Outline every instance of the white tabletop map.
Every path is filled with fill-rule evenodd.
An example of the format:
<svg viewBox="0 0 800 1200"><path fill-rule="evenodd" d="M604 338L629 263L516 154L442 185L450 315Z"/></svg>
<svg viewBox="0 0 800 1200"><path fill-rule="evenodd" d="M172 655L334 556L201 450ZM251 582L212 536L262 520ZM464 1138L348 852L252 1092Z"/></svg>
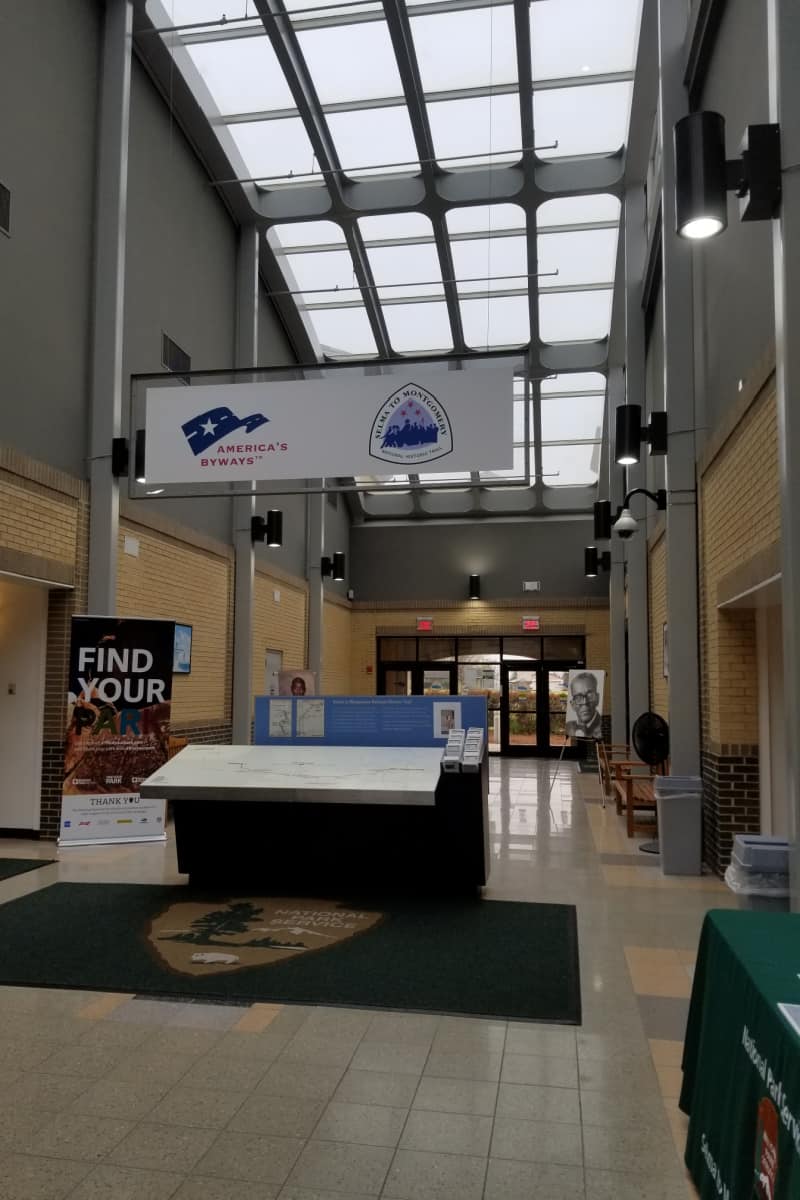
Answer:
<svg viewBox="0 0 800 1200"><path fill-rule="evenodd" d="M440 777L441 748L389 747L189 745L140 785L141 796L177 800L220 801L228 800L285 801L315 803L404 805L435 805L435 790Z"/></svg>

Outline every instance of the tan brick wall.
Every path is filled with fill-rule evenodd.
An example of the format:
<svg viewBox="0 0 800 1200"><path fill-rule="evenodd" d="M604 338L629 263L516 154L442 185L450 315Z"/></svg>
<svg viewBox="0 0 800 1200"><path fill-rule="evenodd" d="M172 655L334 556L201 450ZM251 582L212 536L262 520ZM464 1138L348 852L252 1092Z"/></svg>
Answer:
<svg viewBox="0 0 800 1200"><path fill-rule="evenodd" d="M719 744L758 743L758 708L755 623L752 610L718 610L718 584L730 573L780 540L780 514L777 415L774 391L770 386L756 399L703 473L699 490L701 585L701 642L704 724L704 743Z"/></svg>
<svg viewBox="0 0 800 1200"><path fill-rule="evenodd" d="M342 695L351 693L351 667L352 615L350 609L334 602L326 601L323 610L323 647L322 692L329 695Z"/></svg>
<svg viewBox="0 0 800 1200"><path fill-rule="evenodd" d="M662 534L654 545L649 548L648 578L649 633L650 641L650 708L669 721L669 681L663 675L663 627L667 620L666 537Z"/></svg>
<svg viewBox="0 0 800 1200"><path fill-rule="evenodd" d="M498 603L471 602L449 608L428 607L355 609L352 615L351 677L353 693L366 695L375 693L377 680L376 639L378 627L407 630L414 634L417 614L432 615L434 619L434 630L455 628L485 632L521 632L522 609L518 602ZM610 672L609 619L608 608L581 606L548 607L540 602L525 604L525 611L541 615L542 633L557 632L566 627L572 630L582 630L586 637L586 664ZM607 677L605 694L610 695L610 681Z"/></svg>
<svg viewBox="0 0 800 1200"><path fill-rule="evenodd" d="M263 695L265 691L265 655L267 649L282 651L284 668L304 668L306 661L307 624L307 589L257 571L255 581L253 636L253 695ZM279 601L273 597L279 592Z"/></svg>
<svg viewBox="0 0 800 1200"><path fill-rule="evenodd" d="M125 520L120 526L117 601L119 616L162 617L193 626L191 674L173 677L172 724L178 727L206 722L223 722L230 719L231 642L232 618L232 562L229 558ZM136 538L139 544L138 558L123 552L124 535Z"/></svg>

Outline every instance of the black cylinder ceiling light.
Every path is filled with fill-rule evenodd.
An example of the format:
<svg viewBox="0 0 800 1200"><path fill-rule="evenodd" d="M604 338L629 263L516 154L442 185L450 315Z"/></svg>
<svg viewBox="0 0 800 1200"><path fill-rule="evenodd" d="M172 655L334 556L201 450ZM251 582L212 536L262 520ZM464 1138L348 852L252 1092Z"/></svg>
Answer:
<svg viewBox="0 0 800 1200"><path fill-rule="evenodd" d="M596 578L601 571L609 571L611 563L610 551L598 552L597 546L590 546L585 548L584 553L584 573L587 578Z"/></svg>
<svg viewBox="0 0 800 1200"><path fill-rule="evenodd" d="M708 111L690 113L676 123L674 132L676 184L676 223L678 235L691 240L700 240L715 236L727 227L727 203L728 175L725 150L725 120L719 113Z"/></svg>
<svg viewBox="0 0 800 1200"><path fill-rule="evenodd" d="M332 562L332 577L334 581L345 581L345 571L346 557L344 552L334 552Z"/></svg>
<svg viewBox="0 0 800 1200"><path fill-rule="evenodd" d="M471 600L479 600L481 596L480 574L470 574L469 579L468 598Z"/></svg>
<svg viewBox="0 0 800 1200"><path fill-rule="evenodd" d="M281 510L268 510L266 525L266 546L276 548L282 546L282 523L283 515Z"/></svg>
<svg viewBox="0 0 800 1200"><path fill-rule="evenodd" d="M641 412L641 406L632 404L627 404L616 407L616 427L615 434L616 462L621 465L633 465L639 462L642 437Z"/></svg>

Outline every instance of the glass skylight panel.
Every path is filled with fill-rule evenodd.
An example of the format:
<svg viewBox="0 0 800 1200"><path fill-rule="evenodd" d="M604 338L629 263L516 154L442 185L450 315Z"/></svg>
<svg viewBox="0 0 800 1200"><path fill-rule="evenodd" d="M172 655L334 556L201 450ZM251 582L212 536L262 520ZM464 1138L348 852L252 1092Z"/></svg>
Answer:
<svg viewBox="0 0 800 1200"><path fill-rule="evenodd" d="M314 153L300 117L276 120L236 123L227 126L227 130L234 141L243 160L249 177L260 179L271 186L289 182L286 177L290 175L301 177L316 174L320 178Z"/></svg>
<svg viewBox="0 0 800 1200"><path fill-rule="evenodd" d="M268 242L276 250L299 247L329 244L346 244L343 231L337 223L330 221L301 221L294 223L281 224L272 227L268 232Z"/></svg>
<svg viewBox="0 0 800 1200"><path fill-rule="evenodd" d="M540 335L543 341L551 343L596 340L609 336L611 318L612 288L589 291L548 294L539 294Z"/></svg>
<svg viewBox="0 0 800 1200"><path fill-rule="evenodd" d="M537 239L539 271L545 275L557 270L558 276L541 280L544 285L568 286L578 284L613 283L615 272L618 234L616 229L604 229L539 235Z"/></svg>
<svg viewBox="0 0 800 1200"><path fill-rule="evenodd" d="M517 93L501 95L442 101L427 104L427 108L436 158L441 165L456 168L473 166L483 163L501 163L521 159L521 139L519 101Z"/></svg>
<svg viewBox="0 0 800 1200"><path fill-rule="evenodd" d="M527 295L519 297L498 297L459 300L465 339L468 346L475 349L486 349L500 347L515 347L524 345L531 339Z"/></svg>
<svg viewBox="0 0 800 1200"><path fill-rule="evenodd" d="M332 308L313 310L307 314L313 325L315 332L324 352L331 358L340 358L355 356L373 356L377 354L377 348L365 309L361 307L345 308Z"/></svg>
<svg viewBox="0 0 800 1200"><path fill-rule="evenodd" d="M405 106L386 107L328 114L326 119L335 144L341 165L346 173L356 176L418 171L418 157L410 120Z"/></svg>
<svg viewBox="0 0 800 1200"><path fill-rule="evenodd" d="M392 44L385 21L364 21L318 29L300 30L297 35L306 63L310 71L321 104L368 100L386 97L403 98L403 89ZM287 7L291 8L293 0L287 0Z"/></svg>
<svg viewBox="0 0 800 1200"><path fill-rule="evenodd" d="M186 49L210 93L219 112L224 115L273 111L283 109L295 109L295 103L269 39L265 35L190 44Z"/></svg>
<svg viewBox="0 0 800 1200"><path fill-rule="evenodd" d="M517 82L516 44L513 6L502 6L465 10L411 17L412 31L423 89L426 94L459 89Z"/></svg>
<svg viewBox="0 0 800 1200"><path fill-rule="evenodd" d="M361 294L354 276L353 264L349 249L287 254L285 260L296 282L297 288L303 295L295 297L298 303L312 304L335 304L360 298Z"/></svg>
<svg viewBox="0 0 800 1200"><path fill-rule="evenodd" d="M449 209L445 216L449 235L488 232L498 230L515 229L526 230L526 213L520 206L513 204L497 204L495 205L469 206Z"/></svg>
<svg viewBox="0 0 800 1200"><path fill-rule="evenodd" d="M399 213L364 217L359 220L359 228L366 243L402 238L433 238L433 231L430 219L421 213Z"/></svg>
<svg viewBox="0 0 800 1200"><path fill-rule="evenodd" d="M380 300L386 300L425 295L444 294L439 260L435 245L430 242L409 244L368 248L367 253ZM416 218L415 222L405 223L407 228L414 227L418 235L433 238L433 230L430 220L420 214L409 214ZM367 238L372 218L365 218L359 221L359 227L363 236ZM389 229L392 219L382 219L383 229Z"/></svg>
<svg viewBox="0 0 800 1200"><path fill-rule="evenodd" d="M523 480L525 476L525 452L523 446L515 446L513 452L513 466L506 469L487 470L480 473L482 480L493 481L504 479L512 479ZM533 450L531 449L530 455L531 471L533 468Z"/></svg>
<svg viewBox="0 0 800 1200"><path fill-rule="evenodd" d="M567 444L546 446L542 448L542 467L545 485L550 487L583 486L591 486L597 482L599 472L600 454L600 442L585 444Z"/></svg>
<svg viewBox="0 0 800 1200"><path fill-rule="evenodd" d="M451 248L459 294L463 296L475 291L528 289L527 245L525 237L512 237L474 239L451 242Z"/></svg>
<svg viewBox="0 0 800 1200"><path fill-rule="evenodd" d="M541 413L542 443L601 438L605 404L604 396L583 396L543 397L541 403Z"/></svg>
<svg viewBox="0 0 800 1200"><path fill-rule="evenodd" d="M641 0L538 0L530 6L533 81L548 79L634 71L640 21Z"/></svg>
<svg viewBox="0 0 800 1200"><path fill-rule="evenodd" d="M632 91L632 83L622 82L582 87L568 87L534 92L534 112L535 142L539 156L546 160L568 156L610 153L616 151L626 142Z"/></svg>
<svg viewBox="0 0 800 1200"><path fill-rule="evenodd" d="M541 395L575 394L585 392L594 392L605 395L606 389L606 377L598 372L576 372L559 374L543 379L540 383Z"/></svg>
<svg viewBox="0 0 800 1200"><path fill-rule="evenodd" d="M260 19L254 12L254 5L247 0L148 0L145 10L157 28L186 26L190 25L199 27L196 32L208 32L219 21L218 29L238 28L259 25L263 28L263 24Z"/></svg>
<svg viewBox="0 0 800 1200"><path fill-rule="evenodd" d="M539 206L536 213L537 227L541 233L546 227L574 224L586 224L592 222L619 222L621 211L620 201L615 197L606 193L571 197L563 197L545 202Z"/></svg>
<svg viewBox="0 0 800 1200"><path fill-rule="evenodd" d="M426 302L422 303L384 304L382 310L393 349L399 353L449 351L454 347L447 307L444 302Z"/></svg>

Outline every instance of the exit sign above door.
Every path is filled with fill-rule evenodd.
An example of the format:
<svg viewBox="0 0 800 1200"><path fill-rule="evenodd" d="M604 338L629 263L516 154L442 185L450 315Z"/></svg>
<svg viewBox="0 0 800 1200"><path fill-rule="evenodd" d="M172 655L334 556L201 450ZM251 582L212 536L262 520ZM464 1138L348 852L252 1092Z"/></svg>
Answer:
<svg viewBox="0 0 800 1200"><path fill-rule="evenodd" d="M540 617L536 616L522 616L522 629L526 632L538 632L540 629Z"/></svg>
<svg viewBox="0 0 800 1200"><path fill-rule="evenodd" d="M416 622L416 628L418 632L429 632L433 631L433 617L417 617Z"/></svg>

